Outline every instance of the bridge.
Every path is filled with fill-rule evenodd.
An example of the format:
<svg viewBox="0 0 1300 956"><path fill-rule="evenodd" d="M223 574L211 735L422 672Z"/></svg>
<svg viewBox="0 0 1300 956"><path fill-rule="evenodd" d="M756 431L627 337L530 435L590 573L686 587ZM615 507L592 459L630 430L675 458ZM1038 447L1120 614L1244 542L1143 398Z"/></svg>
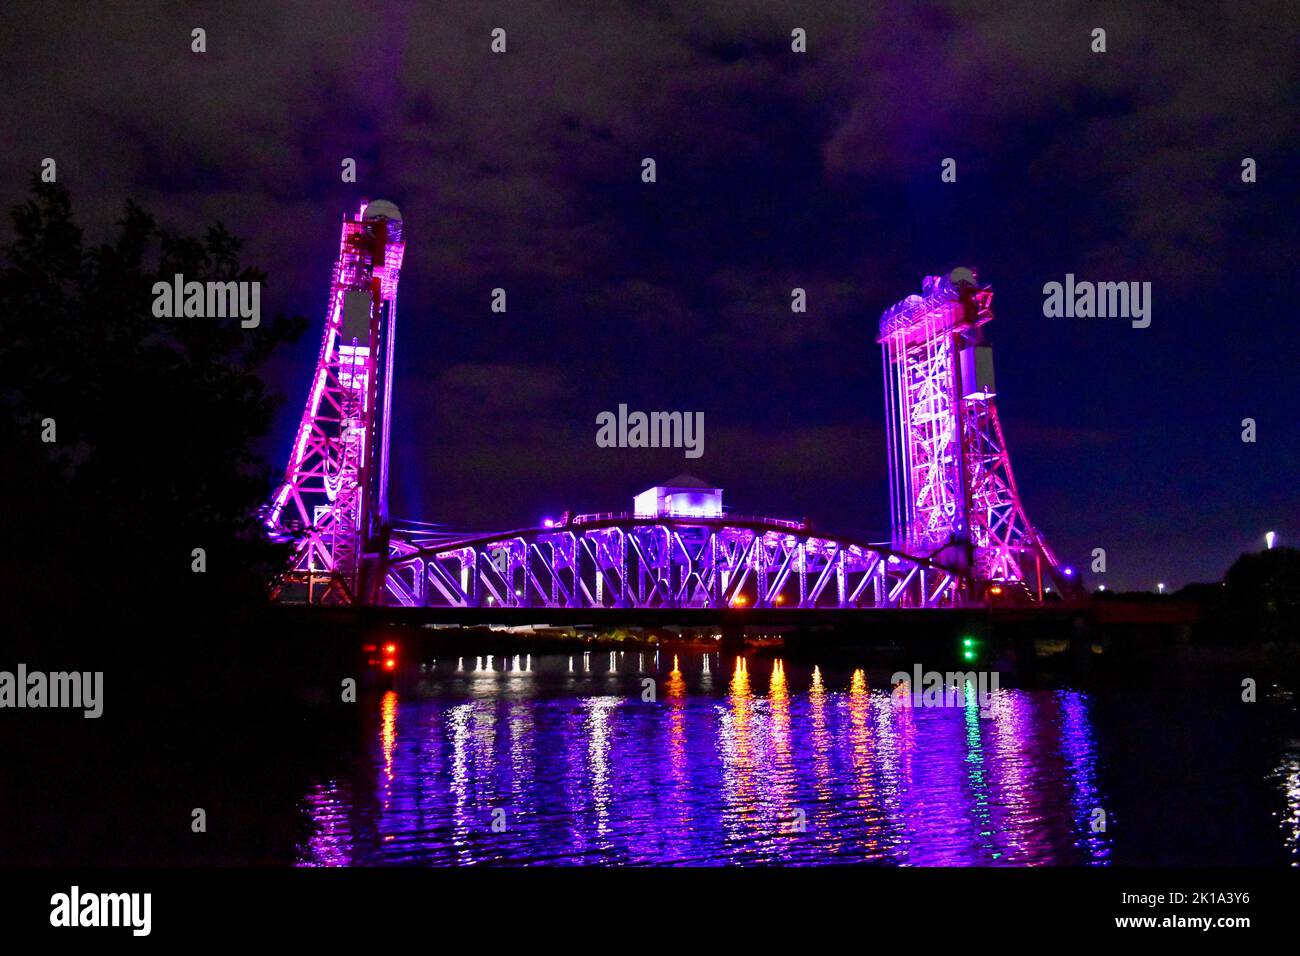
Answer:
<svg viewBox="0 0 1300 956"><path fill-rule="evenodd" d="M705 612L733 608L788 612L960 608L1000 601L1041 604L1046 589L1077 596L1082 590L1024 514L996 410L992 357L984 329L992 319L992 291L969 268L924 278L921 295L911 295L883 312L875 340L882 347L892 534L889 542L869 542L812 528L800 520L726 513L720 490L686 475L638 495L628 512L569 515L536 526L473 534L389 517L387 497L398 284L405 246L404 222L395 204L375 200L344 219L317 365L283 481L261 516L270 536L292 544L292 559L273 587L278 601L315 604L442 609L449 613L517 609Z"/></svg>

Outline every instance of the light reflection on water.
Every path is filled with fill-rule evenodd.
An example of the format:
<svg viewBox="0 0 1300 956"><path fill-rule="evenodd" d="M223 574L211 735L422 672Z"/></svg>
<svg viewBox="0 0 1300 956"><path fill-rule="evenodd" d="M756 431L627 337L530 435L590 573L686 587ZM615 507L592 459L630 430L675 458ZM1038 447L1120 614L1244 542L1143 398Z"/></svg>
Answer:
<svg viewBox="0 0 1300 956"><path fill-rule="evenodd" d="M1281 824L1286 845L1291 855L1293 866L1300 866L1300 753L1292 753L1285 757L1274 774L1279 780L1285 796L1286 805Z"/></svg>
<svg viewBox="0 0 1300 956"><path fill-rule="evenodd" d="M959 707L911 707L869 684L864 670L838 673L762 659L668 654L657 671L658 654L602 654L477 661L472 669L453 659L408 676L380 698L375 731L360 779L319 780L303 798L312 833L298 850L299 865L394 864L569 864L648 865L881 863L899 865L1107 865L1113 852L1110 835L1092 829L1094 809L1105 806L1089 695L1078 691L997 690L984 717L972 692ZM1297 772L1291 768L1291 840L1296 840ZM654 677L653 696L642 681Z"/></svg>

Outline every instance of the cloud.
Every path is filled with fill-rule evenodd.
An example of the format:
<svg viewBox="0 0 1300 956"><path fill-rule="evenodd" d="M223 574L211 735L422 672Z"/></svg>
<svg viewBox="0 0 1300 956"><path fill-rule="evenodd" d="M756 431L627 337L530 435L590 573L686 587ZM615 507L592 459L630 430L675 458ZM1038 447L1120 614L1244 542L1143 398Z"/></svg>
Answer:
<svg viewBox="0 0 1300 956"><path fill-rule="evenodd" d="M1256 311L1285 315L1296 227L1268 220L1291 160L1298 72L1289 3L1094 8L1070 4L1017 5L724 2L701 4L331 2L186 6L143 0L107 9L70 2L0 8L0 126L7 131L0 176L15 201L44 156L54 157L92 236L112 222L130 196L179 231L219 220L249 240L245 257L270 272L263 308L300 312L319 324L341 217L363 197L395 200L406 215L408 242L400 303L394 494L428 516L530 512L547 501L613 503L683 467L675 453L592 455L594 412L618 406L704 410L708 424L706 471L762 507L835 510L870 524L882 512L876 323L881 310L919 287L920 276L964 262L1031 311L1042 282L1064 276L1154 281L1159 313L1148 338L1131 340L1143 391L1197 400L1177 374L1193 360L1217 369L1218 350L1270 351L1263 332L1228 343L1174 331L1210 298L1241 302L1240 275L1279 277ZM1063 457L1103 448L1130 472L1143 443L1104 443L1122 412L1081 406L1100 372L1085 358L1018 398L1008 430L1014 456L1045 448ZM298 421L316 334L273 366L289 397L274 439L282 450ZM1043 349L1103 340L1091 329L1034 341ZM1246 154L1260 161L1260 184L1242 188L1238 166ZM958 183L939 187L939 161L958 158ZM792 27L808 30L809 53L789 53ZM507 28L509 53L490 53L492 27ZM808 290L808 313L789 312L791 288ZM507 287L509 312L490 313L489 293ZM639 181L642 157L657 158L659 182ZM1090 31L1105 26L1109 52L1090 53ZM358 160L359 183L340 182L342 158ZM194 26L207 29L207 54L189 51ZM1056 418L1087 422L1082 431L1056 429ZM1188 443L1187 463L1215 457ZM1006 342L1015 326L1005 319L992 334ZM1122 394L1127 380L1117 369L1109 387Z"/></svg>

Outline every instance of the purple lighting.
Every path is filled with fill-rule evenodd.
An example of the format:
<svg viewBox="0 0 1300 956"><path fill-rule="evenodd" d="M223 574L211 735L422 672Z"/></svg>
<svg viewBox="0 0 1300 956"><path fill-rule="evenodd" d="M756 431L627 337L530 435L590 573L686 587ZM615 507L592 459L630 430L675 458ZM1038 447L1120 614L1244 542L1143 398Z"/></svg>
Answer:
<svg viewBox="0 0 1300 956"><path fill-rule="evenodd" d="M912 295L883 313L877 341L883 349L893 538L887 543L813 532L806 521L731 512L723 507L723 488L683 473L634 496L632 511L540 517L540 526L513 531L469 533L429 522L390 522L387 501L396 293L405 246L402 213L393 203L372 201L344 220L316 372L284 479L262 515L273 536L294 545L292 561L272 586L276 599L312 603L471 608L496 607L764 609L932 608L968 605L991 582L1018 582L1027 596L1056 589L1069 598L1077 589L1072 569L1063 569L1022 509L994 402L997 392L984 327L992 318L992 291L967 268L923 279L922 295Z"/></svg>
<svg viewBox="0 0 1300 956"><path fill-rule="evenodd" d="M401 213L393 203L378 200L361 205L359 212L343 221L318 361L312 385L284 477L265 518L268 528L295 544L289 570L277 581L276 591L304 588L307 603L376 603L383 585L383 573L366 565L366 555L384 535L387 519L389 430L396 295L405 248Z"/></svg>
<svg viewBox="0 0 1300 956"><path fill-rule="evenodd" d="M1064 591L1066 582L1052 551L1027 519L1018 493L997 411L991 348L986 341L985 326L994 318L991 288L980 284L973 269L958 268L945 276L925 276L921 295L910 295L882 313L877 341L883 349L893 549L911 554L924 554L959 572L967 585L976 589L988 581L1034 582L1041 593L1045 574Z"/></svg>
<svg viewBox="0 0 1300 956"><path fill-rule="evenodd" d="M649 865L653 866L875 864L919 866L1106 864L1112 839L1091 829L1093 808L1110 805L1099 778L1098 740L1085 695L1001 689L986 720L972 696L960 707L908 707L870 686L863 670L687 653L644 671L634 655L536 656L531 671L512 670L506 682L497 668L458 671L455 658L430 665L419 693L397 692L376 704L359 776L314 780L303 803L312 825L298 847L298 865ZM631 706L631 690L650 674L662 679L667 710ZM482 806L496 801L515 807L516 825L498 833L482 825ZM795 810L805 806L807 829L794 826Z"/></svg>

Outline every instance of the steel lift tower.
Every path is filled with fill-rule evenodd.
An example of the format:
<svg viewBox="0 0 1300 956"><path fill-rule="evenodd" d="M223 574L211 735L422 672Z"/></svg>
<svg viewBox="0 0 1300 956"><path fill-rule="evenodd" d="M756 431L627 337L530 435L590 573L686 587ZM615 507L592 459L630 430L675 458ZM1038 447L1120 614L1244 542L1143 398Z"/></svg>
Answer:
<svg viewBox="0 0 1300 956"><path fill-rule="evenodd" d="M389 533L387 499L392 372L395 347L396 296L404 249L402 214L393 203L376 201L362 204L358 213L344 221L332 279L322 346L308 398L284 478L263 518L273 535L295 543L292 561L276 586L280 593L306 590L300 598L310 603L381 603Z"/></svg>
<svg viewBox="0 0 1300 956"><path fill-rule="evenodd" d="M387 497L397 287L404 251L403 216L391 202L374 201L344 220L331 284L322 347L283 481L261 515L272 537L292 544L292 557L273 587L283 602L459 608L670 609L790 608L940 608L1043 595L1046 581L1072 597L1080 589L1024 515L997 415L992 360L983 329L992 318L992 292L968 268L925 278L922 295L911 295L882 314L878 342L883 346L893 538L888 545L814 531L802 520L727 513L720 492L686 476L638 496L630 512L577 515L505 531L469 532L424 522L390 522Z"/></svg>
<svg viewBox="0 0 1300 956"><path fill-rule="evenodd" d="M1054 583L1062 594L1073 595L1078 589L1070 569L1063 569L1039 532L1028 521L1018 493L997 412L991 348L985 341L984 326L993 319L991 288L979 284L973 269L957 268L946 276L925 276L921 295L910 295L881 314L878 339L883 351L891 499L892 545L895 549L960 571L971 589L965 600L982 601L990 589L1016 583L1041 600L1044 587Z"/></svg>

